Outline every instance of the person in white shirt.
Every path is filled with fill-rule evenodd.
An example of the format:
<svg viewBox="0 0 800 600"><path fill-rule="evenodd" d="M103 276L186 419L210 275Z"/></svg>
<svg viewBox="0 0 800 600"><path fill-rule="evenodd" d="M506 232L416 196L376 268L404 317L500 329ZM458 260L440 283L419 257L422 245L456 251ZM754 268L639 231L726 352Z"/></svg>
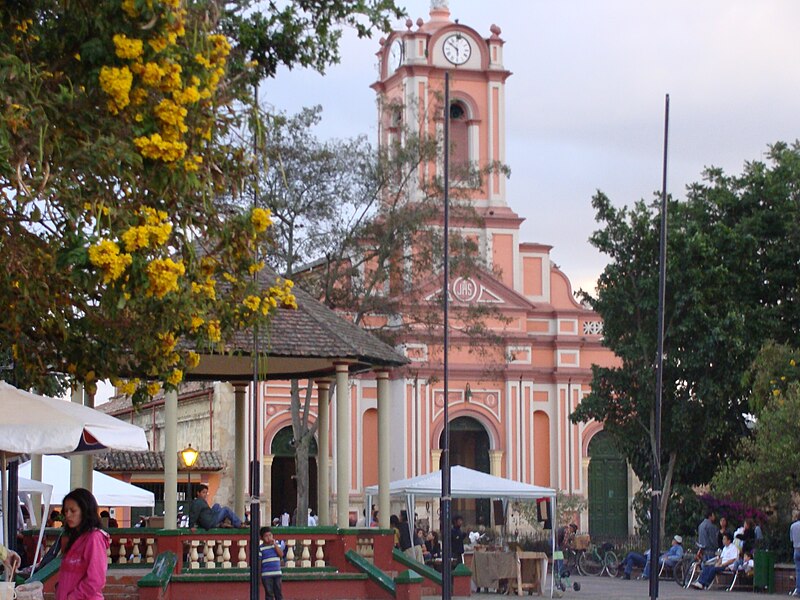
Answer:
<svg viewBox="0 0 800 600"><path fill-rule="evenodd" d="M793 522L790 527L790 537L793 547L794 552L793 555L796 571L796 587L792 594L794 597L800 597L800 511L796 510L793 513Z"/></svg>
<svg viewBox="0 0 800 600"><path fill-rule="evenodd" d="M726 532L723 537L723 548L720 555L713 564L704 566L700 576L698 580L691 585L698 589L709 589L715 578L717 573L721 572L727 569L732 571L739 556L739 549L732 543L731 534Z"/></svg>

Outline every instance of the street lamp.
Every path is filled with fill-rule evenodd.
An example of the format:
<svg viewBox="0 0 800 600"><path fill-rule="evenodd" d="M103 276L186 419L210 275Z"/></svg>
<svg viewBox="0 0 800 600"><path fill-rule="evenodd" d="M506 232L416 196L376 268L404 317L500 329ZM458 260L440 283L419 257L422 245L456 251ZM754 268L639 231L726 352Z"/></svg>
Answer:
<svg viewBox="0 0 800 600"><path fill-rule="evenodd" d="M192 501L191 469L194 465L199 457L199 451L195 450L189 443L189 446L180 452L183 462L188 471L188 502Z"/></svg>

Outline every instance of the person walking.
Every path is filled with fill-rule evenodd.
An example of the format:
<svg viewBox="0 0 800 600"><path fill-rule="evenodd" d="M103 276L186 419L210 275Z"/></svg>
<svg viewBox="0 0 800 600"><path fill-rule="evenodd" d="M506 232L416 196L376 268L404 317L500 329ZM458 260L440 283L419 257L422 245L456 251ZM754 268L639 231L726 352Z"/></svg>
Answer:
<svg viewBox="0 0 800 600"><path fill-rule="evenodd" d="M790 527L790 537L793 548L793 556L796 572L796 586L791 596L800 597L800 510L793 510L793 522Z"/></svg>
<svg viewBox="0 0 800 600"><path fill-rule="evenodd" d="M101 527L98 504L92 493L83 488L76 488L64 497L62 504L65 521L66 536L55 596L56 600L103 600L103 590L106 584L107 560L107 551L110 546L110 537Z"/></svg>

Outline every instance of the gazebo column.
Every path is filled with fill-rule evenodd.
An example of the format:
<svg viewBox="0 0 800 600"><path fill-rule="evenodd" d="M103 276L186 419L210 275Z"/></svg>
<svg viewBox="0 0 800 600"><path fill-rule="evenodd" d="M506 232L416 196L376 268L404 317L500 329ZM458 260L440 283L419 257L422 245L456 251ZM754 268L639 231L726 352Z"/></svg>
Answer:
<svg viewBox="0 0 800 600"><path fill-rule="evenodd" d="M336 412L337 420L336 460L337 474L337 525L341 528L349 528L349 499L351 472L351 412L349 388L349 375L348 362L335 363L336 373L336 396L337 408Z"/></svg>
<svg viewBox="0 0 800 600"><path fill-rule="evenodd" d="M246 394L248 388L247 384L236 383L234 388L235 416L234 414L235 428L234 469L234 499L233 503L234 511L237 515L244 514L245 509L249 510L249 503L245 507L245 490L248 483L247 467L248 469L246 418L247 413Z"/></svg>
<svg viewBox="0 0 800 600"><path fill-rule="evenodd" d="M84 487L84 474L83 474L85 462L83 456L75 455L70 458L70 491L80 487ZM71 401L82 406L84 402L84 387L80 384L75 384L71 390Z"/></svg>
<svg viewBox="0 0 800 600"><path fill-rule="evenodd" d="M504 454L503 450L489 450L490 468L490 474L494 476L501 477L502 459Z"/></svg>
<svg viewBox="0 0 800 600"><path fill-rule="evenodd" d="M33 454L31 457L31 479L37 481L42 481L43 472L43 455L39 454ZM38 525L42 526L46 522L50 515L42 515L42 495L38 493L31 495L32 504L37 512L36 516Z"/></svg>
<svg viewBox="0 0 800 600"><path fill-rule="evenodd" d="M89 454L86 454L81 457L83 461L82 470L82 487L93 493L93 468L94 464L93 455ZM95 393L84 393L84 405L90 408L94 408L95 404Z"/></svg>
<svg viewBox="0 0 800 600"><path fill-rule="evenodd" d="M175 529L177 522L177 472L178 468L177 427L178 398L176 390L170 390L165 393L165 420L164 429L165 433L164 452L164 529Z"/></svg>
<svg viewBox="0 0 800 600"><path fill-rule="evenodd" d="M329 452L330 442L330 382L326 380L317 380L318 415L318 463L317 467L318 509L319 524L325 526L331 525L330 506L330 456Z"/></svg>
<svg viewBox="0 0 800 600"><path fill-rule="evenodd" d="M384 369L376 372L377 383L378 431L378 479L379 487L378 500L379 522L380 528L390 529L390 404L388 372ZM371 507L367 506L366 525L371 523Z"/></svg>

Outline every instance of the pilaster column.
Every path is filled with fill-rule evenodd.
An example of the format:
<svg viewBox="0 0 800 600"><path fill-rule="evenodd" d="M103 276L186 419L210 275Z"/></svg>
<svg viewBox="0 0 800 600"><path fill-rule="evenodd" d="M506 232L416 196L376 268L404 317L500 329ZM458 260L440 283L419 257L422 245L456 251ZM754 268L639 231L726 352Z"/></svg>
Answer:
<svg viewBox="0 0 800 600"><path fill-rule="evenodd" d="M377 383L378 429L378 476L379 490L378 499L379 521L380 528L390 529L390 405L388 371L382 370L376 372ZM367 524L371 523L371 507L367 505Z"/></svg>
<svg viewBox="0 0 800 600"><path fill-rule="evenodd" d="M351 473L351 462L350 458L351 442L351 412L349 388L349 372L347 363L336 363L336 378L337 426L336 455L337 477L337 525L341 528L349 528L349 497Z"/></svg>
<svg viewBox="0 0 800 600"><path fill-rule="evenodd" d="M164 529L175 529L177 521L177 473L178 469L177 430L178 396L176 390L170 390L165 394L164 453Z"/></svg>
<svg viewBox="0 0 800 600"><path fill-rule="evenodd" d="M235 428L234 467L234 499L233 503L234 511L237 515L244 514L245 509L249 509L249 504L245 507L245 492L248 482L247 438L246 423L247 407L246 400L247 384L237 383L234 387L234 401L235 407L234 424Z"/></svg>
<svg viewBox="0 0 800 600"><path fill-rule="evenodd" d="M261 521L262 525L271 525L272 519L275 515L272 514L271 498L272 498L272 467L275 456L271 454L266 454L262 456L261 465L262 471L261 475L262 487L262 501L263 513Z"/></svg>
<svg viewBox="0 0 800 600"><path fill-rule="evenodd" d="M490 474L494 476L501 477L502 459L504 454L504 450L489 450L490 468Z"/></svg>
<svg viewBox="0 0 800 600"><path fill-rule="evenodd" d="M581 531L589 531L588 512L589 491L588 486L589 479L588 474L590 461L590 457L582 457L581 462L581 468L583 475L583 481L587 483L584 490L584 496L587 501L587 510L583 511L580 518L580 525Z"/></svg>
<svg viewBox="0 0 800 600"><path fill-rule="evenodd" d="M319 524L326 526L331 524L330 505L330 408L330 380L320 380L316 382L317 387L318 439L318 463L317 467L318 486L318 509Z"/></svg>
<svg viewBox="0 0 800 600"><path fill-rule="evenodd" d="M433 470L441 470L441 466L440 463L442 451L440 448L431 448L431 464Z"/></svg>
<svg viewBox="0 0 800 600"><path fill-rule="evenodd" d="M81 487L83 487L84 482L83 471L84 464L83 457L77 455L70 457L70 490ZM82 405L84 402L84 387L80 384L72 386L71 393L71 402Z"/></svg>

